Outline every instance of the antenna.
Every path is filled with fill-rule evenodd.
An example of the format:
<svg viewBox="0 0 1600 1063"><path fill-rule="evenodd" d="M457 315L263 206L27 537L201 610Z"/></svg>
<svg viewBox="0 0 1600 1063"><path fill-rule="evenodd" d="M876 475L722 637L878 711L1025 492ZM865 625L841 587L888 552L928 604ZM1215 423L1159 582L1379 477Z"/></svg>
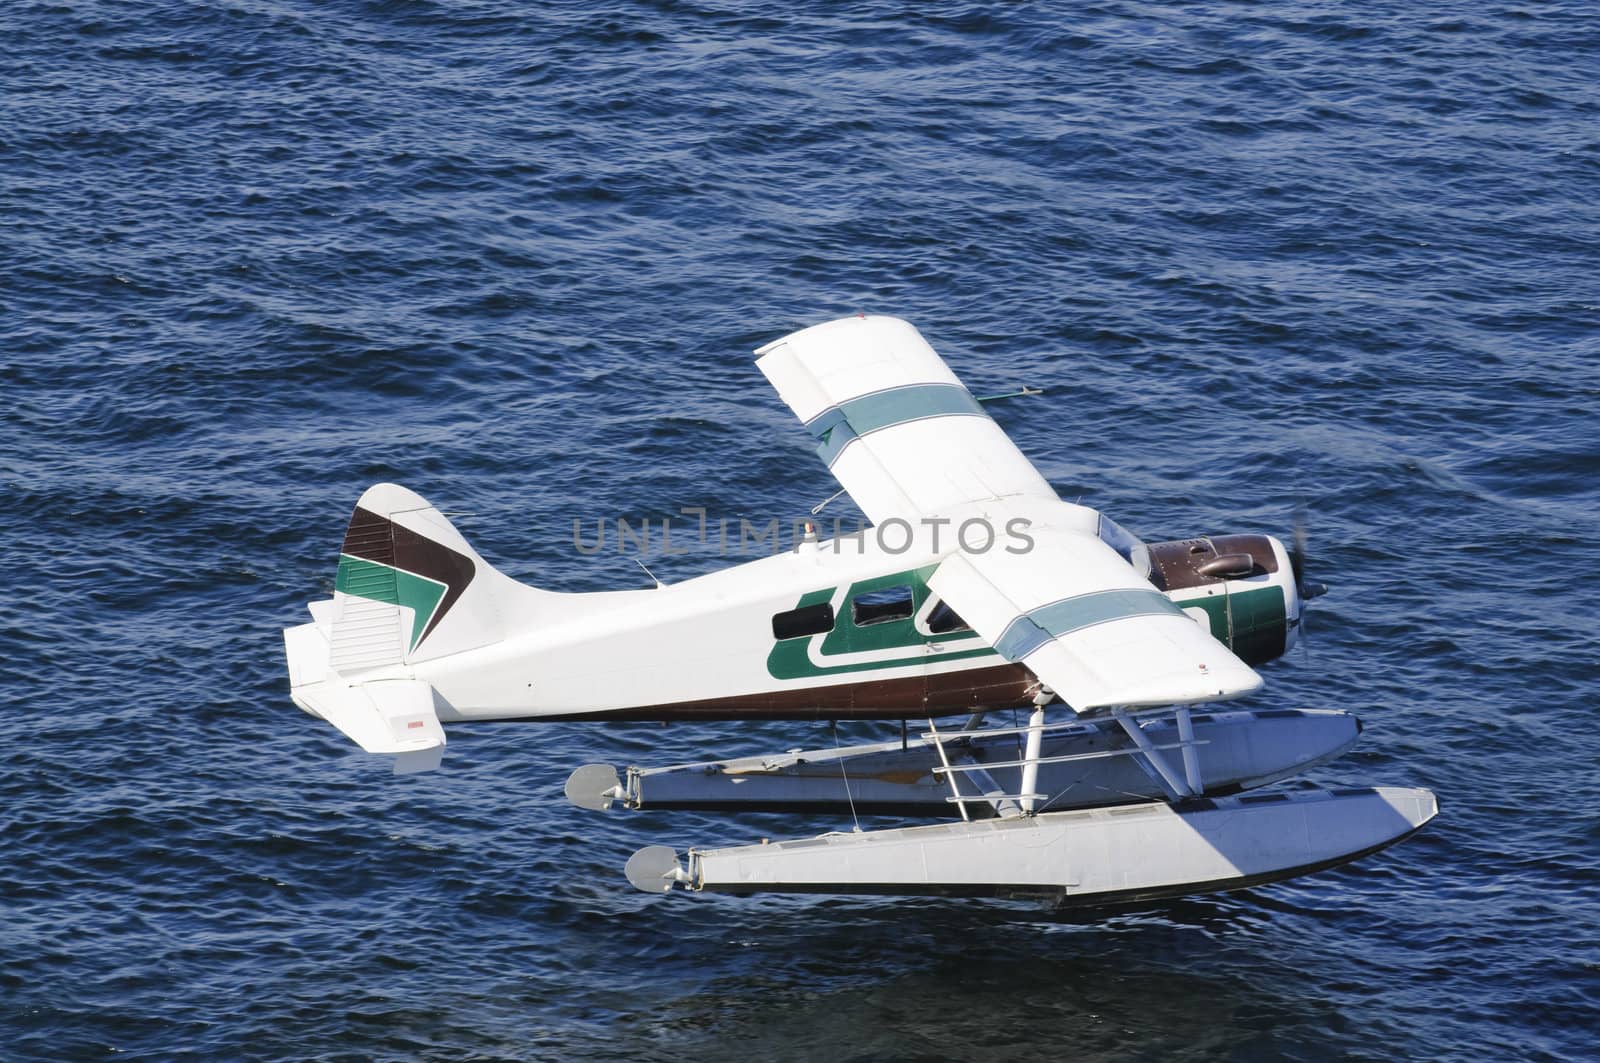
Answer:
<svg viewBox="0 0 1600 1063"><path fill-rule="evenodd" d="M1043 394L1043 389L1024 385L1017 391L1009 393L989 396L977 396L976 401L983 403L998 401L1012 398L1037 396Z"/></svg>
<svg viewBox="0 0 1600 1063"><path fill-rule="evenodd" d="M658 590L667 586L638 558L632 558L639 566L654 582Z"/></svg>

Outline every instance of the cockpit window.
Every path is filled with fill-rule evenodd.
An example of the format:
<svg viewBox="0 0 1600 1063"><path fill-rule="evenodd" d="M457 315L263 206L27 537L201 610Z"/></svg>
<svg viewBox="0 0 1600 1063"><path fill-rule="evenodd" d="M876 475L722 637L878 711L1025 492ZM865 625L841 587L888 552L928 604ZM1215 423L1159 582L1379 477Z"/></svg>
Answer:
<svg viewBox="0 0 1600 1063"><path fill-rule="evenodd" d="M873 591L857 595L852 601L852 618L855 626L865 626L909 618L913 611L913 600L912 589L908 584Z"/></svg>
<svg viewBox="0 0 1600 1063"><path fill-rule="evenodd" d="M778 640L810 636L832 630L835 619L833 607L827 603L798 608L774 615L772 619L773 636Z"/></svg>
<svg viewBox="0 0 1600 1063"><path fill-rule="evenodd" d="M929 612L927 620L927 626L929 631L934 634L942 634L956 631L969 630L970 626L946 603L940 599Z"/></svg>

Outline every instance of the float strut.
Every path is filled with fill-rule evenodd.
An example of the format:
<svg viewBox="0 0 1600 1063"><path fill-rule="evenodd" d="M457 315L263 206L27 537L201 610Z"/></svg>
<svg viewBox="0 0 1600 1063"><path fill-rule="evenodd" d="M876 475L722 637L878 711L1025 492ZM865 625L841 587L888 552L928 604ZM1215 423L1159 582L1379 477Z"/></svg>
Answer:
<svg viewBox="0 0 1600 1063"><path fill-rule="evenodd" d="M1185 780L1174 773L1164 754L1158 750L1136 721L1119 708L1114 708L1113 714L1134 744L1144 756L1146 761L1176 798L1192 796L1192 792Z"/></svg>
<svg viewBox="0 0 1600 1063"><path fill-rule="evenodd" d="M942 740L931 717L927 720L934 745L942 765L946 770L946 777L951 787L954 802L957 806L963 821L971 821L956 775L950 772L950 762L943 745Z"/></svg>
<svg viewBox="0 0 1600 1063"><path fill-rule="evenodd" d="M1034 707L1029 719L1022 769L1020 796L1023 812L1031 815L1035 809L1035 795L1042 744L1045 711L1042 705Z"/></svg>

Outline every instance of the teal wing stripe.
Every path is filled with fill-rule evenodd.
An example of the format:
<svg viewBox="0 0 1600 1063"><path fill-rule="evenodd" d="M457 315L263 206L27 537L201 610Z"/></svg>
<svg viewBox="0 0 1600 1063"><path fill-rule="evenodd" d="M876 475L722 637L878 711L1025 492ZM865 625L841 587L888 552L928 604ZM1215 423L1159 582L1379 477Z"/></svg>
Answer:
<svg viewBox="0 0 1600 1063"><path fill-rule="evenodd" d="M995 649L1008 660L1019 661L1052 639L1089 627L1116 620L1145 615L1184 615L1183 610L1162 593L1152 590L1125 589L1093 592L1064 599L1042 606L1014 619L996 642Z"/></svg>
<svg viewBox="0 0 1600 1063"><path fill-rule="evenodd" d="M806 424L808 432L819 441L817 451L830 467L841 451L855 439L873 432L918 420L948 416L989 416L979 402L960 384L929 383L906 385L859 396L829 408Z"/></svg>

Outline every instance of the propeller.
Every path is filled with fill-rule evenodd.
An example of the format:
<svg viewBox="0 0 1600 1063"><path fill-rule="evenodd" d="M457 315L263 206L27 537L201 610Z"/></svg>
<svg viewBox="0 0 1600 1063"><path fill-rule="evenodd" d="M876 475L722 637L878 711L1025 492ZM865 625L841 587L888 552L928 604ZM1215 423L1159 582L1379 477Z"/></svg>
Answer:
<svg viewBox="0 0 1600 1063"><path fill-rule="evenodd" d="M1325 584L1308 582L1306 576L1308 551L1307 546L1308 538L1305 519L1304 508L1298 508L1295 515L1291 547L1289 551L1291 566L1299 594L1303 603L1327 593L1328 588Z"/></svg>
<svg viewBox="0 0 1600 1063"><path fill-rule="evenodd" d="M1299 641L1304 654L1309 655L1309 601L1328 592L1326 584L1309 582L1306 578L1308 543L1304 507L1296 507L1291 544L1288 551L1292 572L1301 602L1299 620Z"/></svg>

